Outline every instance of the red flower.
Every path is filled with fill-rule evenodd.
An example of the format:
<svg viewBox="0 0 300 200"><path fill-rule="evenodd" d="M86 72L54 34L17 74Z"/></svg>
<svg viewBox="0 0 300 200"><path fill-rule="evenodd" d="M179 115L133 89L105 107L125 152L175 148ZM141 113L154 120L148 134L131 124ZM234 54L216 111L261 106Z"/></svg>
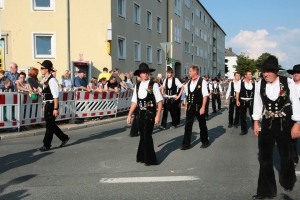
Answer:
<svg viewBox="0 0 300 200"><path fill-rule="evenodd" d="M44 85L48 84L46 83L48 82L44 82Z"/></svg>
<svg viewBox="0 0 300 200"><path fill-rule="evenodd" d="M280 90L280 95L283 95L285 93L284 90Z"/></svg>
<svg viewBox="0 0 300 200"><path fill-rule="evenodd" d="M152 86L148 86L149 91L151 88L152 90Z"/></svg>

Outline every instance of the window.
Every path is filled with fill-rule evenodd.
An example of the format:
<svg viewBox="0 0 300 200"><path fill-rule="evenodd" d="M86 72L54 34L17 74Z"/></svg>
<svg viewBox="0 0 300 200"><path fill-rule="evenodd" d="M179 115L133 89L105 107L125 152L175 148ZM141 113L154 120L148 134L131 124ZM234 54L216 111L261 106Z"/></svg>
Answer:
<svg viewBox="0 0 300 200"><path fill-rule="evenodd" d="M205 15L204 16L204 22L207 26L207 19Z"/></svg>
<svg viewBox="0 0 300 200"><path fill-rule="evenodd" d="M194 43L194 34L192 34L192 43Z"/></svg>
<svg viewBox="0 0 300 200"><path fill-rule="evenodd" d="M185 28L186 30L190 30L190 23L189 18L185 17Z"/></svg>
<svg viewBox="0 0 300 200"><path fill-rule="evenodd" d="M149 11L147 11L147 19L146 17L147 23L147 29L152 29L152 13Z"/></svg>
<svg viewBox="0 0 300 200"><path fill-rule="evenodd" d="M141 55L140 57L141 51L141 46L140 42L136 41L134 41L134 60L136 61L140 61L141 59Z"/></svg>
<svg viewBox="0 0 300 200"><path fill-rule="evenodd" d="M195 35L198 37L200 37L200 29L197 25L195 28Z"/></svg>
<svg viewBox="0 0 300 200"><path fill-rule="evenodd" d="M159 48L157 48L157 64L162 64L162 50Z"/></svg>
<svg viewBox="0 0 300 200"><path fill-rule="evenodd" d="M161 26L162 28L161 18L159 17L157 17L157 32L160 33L161 33Z"/></svg>
<svg viewBox="0 0 300 200"><path fill-rule="evenodd" d="M185 66L185 75L189 75L189 63L186 63Z"/></svg>
<svg viewBox="0 0 300 200"><path fill-rule="evenodd" d="M56 38L54 33L33 33L33 45L34 59L47 58L55 58L56 56Z"/></svg>
<svg viewBox="0 0 300 200"><path fill-rule="evenodd" d="M185 52L188 53L190 52L190 45L188 41L185 41Z"/></svg>
<svg viewBox="0 0 300 200"><path fill-rule="evenodd" d="M200 16L199 14L200 14L198 6L195 6L195 12L197 17L201 17Z"/></svg>
<svg viewBox="0 0 300 200"><path fill-rule="evenodd" d="M181 43L181 27L177 24L175 24L174 27L174 38L175 42L180 43Z"/></svg>
<svg viewBox="0 0 300 200"><path fill-rule="evenodd" d="M190 0L185 0L185 4L189 9L190 7Z"/></svg>
<svg viewBox="0 0 300 200"><path fill-rule="evenodd" d="M118 0L118 9L117 7L118 11L118 16L125 18L126 17L125 12L126 14L126 8L125 10L126 6L125 7L126 0Z"/></svg>
<svg viewBox="0 0 300 200"><path fill-rule="evenodd" d="M32 0L33 10L40 10L53 11L55 7L55 0Z"/></svg>
<svg viewBox="0 0 300 200"><path fill-rule="evenodd" d="M192 12L192 24L194 27L194 14Z"/></svg>
<svg viewBox="0 0 300 200"><path fill-rule="evenodd" d="M175 15L176 13L179 17L181 14L180 15L181 12L181 1L179 0L174 0L174 9Z"/></svg>
<svg viewBox="0 0 300 200"><path fill-rule="evenodd" d="M199 10L199 17L203 22L202 14L201 10Z"/></svg>
<svg viewBox="0 0 300 200"><path fill-rule="evenodd" d="M152 46L151 45L147 45L147 49L146 54L147 52L146 59L148 63L152 63Z"/></svg>
<svg viewBox="0 0 300 200"><path fill-rule="evenodd" d="M195 52L196 56L200 57L198 56L200 56L199 51L199 47L197 46L195 46Z"/></svg>
<svg viewBox="0 0 300 200"><path fill-rule="evenodd" d="M117 43L118 47L118 59L122 59L122 60L126 59L126 38L121 36L118 36L118 45Z"/></svg>
<svg viewBox="0 0 300 200"><path fill-rule="evenodd" d="M139 24L140 24L140 6L138 4L134 3L134 18L133 16L134 20L134 23Z"/></svg>
<svg viewBox="0 0 300 200"><path fill-rule="evenodd" d="M4 0L0 0L0 9L4 9Z"/></svg>

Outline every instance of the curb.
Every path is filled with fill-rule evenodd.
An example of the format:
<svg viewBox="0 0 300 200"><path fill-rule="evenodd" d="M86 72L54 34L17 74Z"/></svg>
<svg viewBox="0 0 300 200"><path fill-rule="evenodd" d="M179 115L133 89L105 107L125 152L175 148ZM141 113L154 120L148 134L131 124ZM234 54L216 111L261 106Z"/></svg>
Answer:
<svg viewBox="0 0 300 200"><path fill-rule="evenodd" d="M126 114L126 116L122 116L114 118L106 119L100 120L102 121L94 121L84 122L84 124L65 124L59 125L59 126L63 132L66 132L74 130L87 128L97 126L99 126L112 123L124 120L126 120L127 116ZM14 133L6 133L0 134L0 141L5 140L20 138L36 136L40 135L44 135L46 129L44 128L40 128L38 129Z"/></svg>

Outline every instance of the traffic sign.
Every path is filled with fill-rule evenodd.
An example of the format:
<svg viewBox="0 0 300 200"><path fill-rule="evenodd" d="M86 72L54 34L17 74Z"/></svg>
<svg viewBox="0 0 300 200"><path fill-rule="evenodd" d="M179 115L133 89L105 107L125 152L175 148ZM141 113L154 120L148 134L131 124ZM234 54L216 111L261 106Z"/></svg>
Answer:
<svg viewBox="0 0 300 200"><path fill-rule="evenodd" d="M163 49L165 53L168 53L170 49L170 47L172 44L172 42L163 42L165 43L160 43L160 44Z"/></svg>

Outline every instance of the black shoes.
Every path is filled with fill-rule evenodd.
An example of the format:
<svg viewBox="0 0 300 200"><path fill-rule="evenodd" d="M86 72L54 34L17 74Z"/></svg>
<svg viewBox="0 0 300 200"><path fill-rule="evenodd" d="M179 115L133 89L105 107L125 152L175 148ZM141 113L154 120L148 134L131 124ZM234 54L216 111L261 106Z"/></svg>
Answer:
<svg viewBox="0 0 300 200"><path fill-rule="evenodd" d="M292 191L292 189L286 188L284 188L285 191L290 192Z"/></svg>
<svg viewBox="0 0 300 200"><path fill-rule="evenodd" d="M234 127L237 128L238 128L238 124L235 124Z"/></svg>
<svg viewBox="0 0 300 200"><path fill-rule="evenodd" d="M182 146L178 149L183 150L188 150L189 148L185 146Z"/></svg>
<svg viewBox="0 0 300 200"><path fill-rule="evenodd" d="M232 128L232 124L230 124L229 123L228 128Z"/></svg>
<svg viewBox="0 0 300 200"><path fill-rule="evenodd" d="M159 129L162 130L166 130L166 128L162 126L160 126Z"/></svg>
<svg viewBox="0 0 300 200"><path fill-rule="evenodd" d="M251 197L253 198L251 199L272 199L276 197L271 196L259 195L255 195Z"/></svg>
<svg viewBox="0 0 300 200"><path fill-rule="evenodd" d="M214 113L216 113L216 111L211 112Z"/></svg>
<svg viewBox="0 0 300 200"><path fill-rule="evenodd" d="M248 132L247 131L243 131L238 135L246 135Z"/></svg>
<svg viewBox="0 0 300 200"><path fill-rule="evenodd" d="M209 144L203 144L199 147L201 148L205 148L209 147Z"/></svg>
<svg viewBox="0 0 300 200"><path fill-rule="evenodd" d="M129 134L130 137L138 137L140 135L137 135Z"/></svg>
<svg viewBox="0 0 300 200"><path fill-rule="evenodd" d="M65 140L61 142L63 143L58 147L60 148L64 147L66 145L70 138L69 137Z"/></svg>
<svg viewBox="0 0 300 200"><path fill-rule="evenodd" d="M42 146L44 147L39 148L38 150L42 152L49 151L50 149L50 147Z"/></svg>

